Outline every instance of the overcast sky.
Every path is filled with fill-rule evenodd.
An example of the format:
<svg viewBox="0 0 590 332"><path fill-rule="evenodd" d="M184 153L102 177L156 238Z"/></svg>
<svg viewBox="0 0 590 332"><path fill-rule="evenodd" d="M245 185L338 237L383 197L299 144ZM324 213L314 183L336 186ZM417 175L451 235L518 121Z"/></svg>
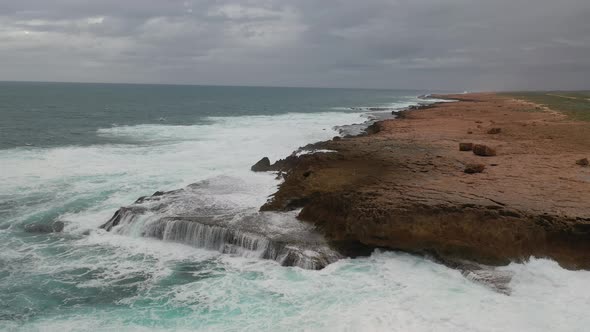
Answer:
<svg viewBox="0 0 590 332"><path fill-rule="evenodd" d="M561 89L590 89L590 0L283 0L41 0L0 0L0 80L110 82L213 84L236 85L410 88L460 90Z"/></svg>

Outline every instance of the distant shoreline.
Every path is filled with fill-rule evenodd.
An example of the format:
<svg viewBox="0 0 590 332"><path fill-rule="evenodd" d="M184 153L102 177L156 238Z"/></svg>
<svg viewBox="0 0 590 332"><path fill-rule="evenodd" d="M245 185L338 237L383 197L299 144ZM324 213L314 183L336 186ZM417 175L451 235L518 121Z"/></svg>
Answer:
<svg viewBox="0 0 590 332"><path fill-rule="evenodd" d="M428 89L398 88L368 87L341 87L319 86L293 86L283 85L279 86L257 85L211 84L185 83L148 83L126 82L84 82L62 81L22 81L0 80L0 84L43 84L90 85L120 85L143 86L150 86L193 87L218 87L241 88L254 88L287 89L315 89L338 90L362 90L385 91L405 91L409 92L424 91L432 91ZM437 90L437 91L449 93L450 91Z"/></svg>

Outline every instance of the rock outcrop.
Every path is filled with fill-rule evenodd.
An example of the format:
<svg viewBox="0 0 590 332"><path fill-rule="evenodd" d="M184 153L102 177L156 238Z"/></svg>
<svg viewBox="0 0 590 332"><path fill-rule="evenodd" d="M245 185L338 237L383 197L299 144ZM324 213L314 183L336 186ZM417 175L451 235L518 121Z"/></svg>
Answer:
<svg viewBox="0 0 590 332"><path fill-rule="evenodd" d="M251 170L255 172L263 172L270 171L271 169L271 163L268 157L264 157L256 163L251 167Z"/></svg>
<svg viewBox="0 0 590 332"><path fill-rule="evenodd" d="M29 224L25 226L24 230L29 233L57 233L62 232L65 226L64 222L60 221L56 221L49 224L43 223L37 223Z"/></svg>
<svg viewBox="0 0 590 332"><path fill-rule="evenodd" d="M206 181L190 185L182 189L165 192L157 192L151 196L140 197L134 204L120 208L101 228L107 231L123 235L147 237L190 245L195 247L218 251L227 254L273 260L285 266L296 266L307 269L320 269L344 256L341 253L333 249L314 226L301 223L292 216L278 215L272 212L262 213L245 209L233 209L213 204L206 198L210 184ZM281 227L277 228L273 218L281 218Z"/></svg>
<svg viewBox="0 0 590 332"><path fill-rule="evenodd" d="M581 142L565 135L576 128L588 133L589 123L569 123L562 125L563 118L554 113L519 112L523 107L519 102L500 96L483 94L451 97L458 99L469 98L461 102L440 104L427 110L405 112L403 120L391 120L377 123L378 130L366 136L321 143L337 153L295 156L280 165L286 177L279 189L260 210L265 211L285 211L300 209L299 218L318 227L331 243L358 243L369 247L393 249L451 259L463 259L493 265L525 260L532 256L552 258L567 268L590 268L590 177L581 178L576 170L564 168L564 150L576 155L590 152L590 137ZM483 134L465 134L474 121L495 121L506 128L515 127L519 130L507 130L495 139L503 148L503 154L496 157L496 150L486 145L475 145L472 150L476 156L495 156L494 168L478 177L458 172L458 162L472 163L474 156L458 151L456 143L469 137L484 140ZM545 131L559 132L564 139L554 139L541 150L531 149L530 142L540 140ZM548 125L541 130L521 125L541 120ZM503 113L499 115L496 108L503 105ZM312 176L304 176L312 169Z"/></svg>

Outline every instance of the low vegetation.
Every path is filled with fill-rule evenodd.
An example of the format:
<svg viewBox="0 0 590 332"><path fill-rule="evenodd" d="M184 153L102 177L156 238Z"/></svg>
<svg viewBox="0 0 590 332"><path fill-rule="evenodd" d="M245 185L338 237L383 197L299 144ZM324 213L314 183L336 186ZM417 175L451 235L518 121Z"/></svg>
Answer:
<svg viewBox="0 0 590 332"><path fill-rule="evenodd" d="M516 98L530 101L550 108L551 109L566 113L571 118L577 120L590 121L590 91L575 91L571 92L557 91L551 92L516 92L506 93L506 94Z"/></svg>

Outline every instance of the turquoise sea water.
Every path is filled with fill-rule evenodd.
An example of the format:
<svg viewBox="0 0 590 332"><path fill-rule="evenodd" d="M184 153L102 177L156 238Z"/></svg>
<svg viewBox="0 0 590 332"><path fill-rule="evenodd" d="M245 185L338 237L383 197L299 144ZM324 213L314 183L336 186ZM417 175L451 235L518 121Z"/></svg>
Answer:
<svg viewBox="0 0 590 332"><path fill-rule="evenodd" d="M540 259L499 269L513 274L510 297L462 277L461 273L413 255L381 251L365 258L341 260L320 271L280 266L277 262L225 254L153 239L108 233L98 229L118 207L132 203L137 197L206 180L212 185L202 196L203 204L256 211L279 184L272 174L254 174L248 168L261 157L282 158L300 146L337 135L334 126L365 122L368 107L403 107L418 101L415 97L425 91L133 85L33 83L0 83L0 330L46 331L179 330L258 331L263 330L436 331L534 331L545 330L584 331L589 324L590 294L589 272L564 270L551 261ZM24 231L29 224L53 224L56 220L66 224L62 233L33 233ZM293 213L280 217L293 222Z"/></svg>

